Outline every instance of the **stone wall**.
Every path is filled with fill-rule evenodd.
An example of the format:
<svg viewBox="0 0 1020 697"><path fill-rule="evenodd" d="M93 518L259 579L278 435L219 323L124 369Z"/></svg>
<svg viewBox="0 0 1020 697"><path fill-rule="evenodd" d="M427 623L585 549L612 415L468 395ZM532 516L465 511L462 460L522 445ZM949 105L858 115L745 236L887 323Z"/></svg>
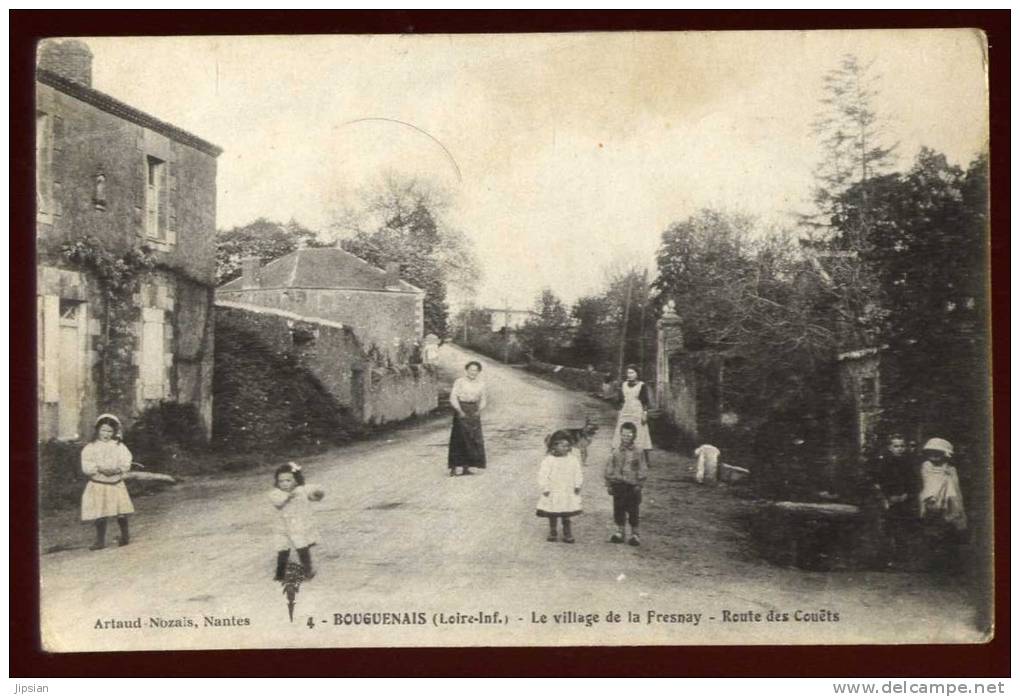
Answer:
<svg viewBox="0 0 1020 697"><path fill-rule="evenodd" d="M434 370L424 366L410 366L398 369L379 368L371 364L359 339L350 327L333 321L306 317L282 310L218 300L216 304L216 323L229 323L236 328L242 328L256 337L262 349L291 358L325 388L338 404L363 423L381 424L428 413L438 407L438 381Z"/></svg>
<svg viewBox="0 0 1020 697"><path fill-rule="evenodd" d="M229 324L255 335L262 349L278 355L291 357L319 381L340 405L359 415L362 411L360 402L366 363L360 343L349 328L341 324L323 320L313 320L282 311L221 301L217 301L215 309L217 324Z"/></svg>
<svg viewBox="0 0 1020 697"><path fill-rule="evenodd" d="M574 389L581 390L589 393L602 394L604 382L604 375L598 372L547 363L540 361L531 361L528 365L528 370L542 375Z"/></svg>
<svg viewBox="0 0 1020 697"><path fill-rule="evenodd" d="M341 323L352 328L366 350L374 345L384 352L396 353L400 345L408 346L423 336L422 298L420 294L398 292L336 289L262 289L256 288L236 291L218 289L216 299L279 309L308 317L315 317Z"/></svg>
<svg viewBox="0 0 1020 697"><path fill-rule="evenodd" d="M436 371L431 366L418 365L395 369L372 369L366 388L363 418L366 423L377 424L403 420L415 416L423 416L438 408L438 377Z"/></svg>

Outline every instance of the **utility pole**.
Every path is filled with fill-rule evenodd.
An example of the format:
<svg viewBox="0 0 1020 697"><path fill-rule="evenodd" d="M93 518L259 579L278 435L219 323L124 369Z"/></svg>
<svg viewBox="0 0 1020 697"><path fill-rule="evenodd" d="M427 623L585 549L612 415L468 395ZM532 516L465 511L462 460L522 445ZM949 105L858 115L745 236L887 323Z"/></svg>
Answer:
<svg viewBox="0 0 1020 697"><path fill-rule="evenodd" d="M510 324L510 308L508 298L504 297L504 302L505 311L504 324L504 363L509 364L510 338L510 333L511 329Z"/></svg>
<svg viewBox="0 0 1020 697"><path fill-rule="evenodd" d="M633 273L628 274L628 281L624 312L619 351L617 376L620 381L623 382L623 371L625 359L625 349L627 332L632 294L633 278Z"/></svg>
<svg viewBox="0 0 1020 697"><path fill-rule="evenodd" d="M646 311L649 293L648 290L648 280L647 282L648 270L646 266L642 275L640 320L639 333L639 364L642 370L643 378L646 365L646 353L645 330Z"/></svg>

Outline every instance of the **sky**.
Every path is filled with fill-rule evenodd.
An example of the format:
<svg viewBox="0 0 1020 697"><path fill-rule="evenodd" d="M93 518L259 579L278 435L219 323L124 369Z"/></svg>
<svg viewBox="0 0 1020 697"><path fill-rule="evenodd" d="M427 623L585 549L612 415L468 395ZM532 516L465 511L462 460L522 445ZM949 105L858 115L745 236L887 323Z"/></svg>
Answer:
<svg viewBox="0 0 1020 697"><path fill-rule="evenodd" d="M449 222L472 239L485 276L473 300L484 306L529 307L544 286L568 302L602 287L606 267L622 260L653 266L663 230L706 206L755 215L770 225L791 225L793 212L808 210L813 170L820 155L810 124L820 109L823 76L848 51L872 63L879 93L873 104L885 121L886 143L898 143L899 168L907 167L922 145L936 148L962 167L987 147L988 127L984 42L981 34L967 30L534 34L530 35L91 38L94 87L223 147L217 175L217 226L223 229L265 217L326 231L339 210L389 171L427 178L450 191Z"/></svg>

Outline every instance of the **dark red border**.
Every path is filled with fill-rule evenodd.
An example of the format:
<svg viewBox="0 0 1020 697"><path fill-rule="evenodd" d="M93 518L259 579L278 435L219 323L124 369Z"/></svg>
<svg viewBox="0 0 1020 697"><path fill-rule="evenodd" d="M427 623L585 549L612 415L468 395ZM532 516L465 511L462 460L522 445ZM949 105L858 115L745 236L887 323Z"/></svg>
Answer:
<svg viewBox="0 0 1020 697"><path fill-rule="evenodd" d="M743 11L735 12L603 11L493 11L263 12L215 11L10 11L11 149L11 300L10 673L16 677L105 676L743 676L1001 677L1010 675L1009 572L1009 132L1010 11ZM929 28L933 27L978 27L987 33L990 45L993 318L994 322L994 402L996 470L996 637L990 644L973 646L701 647L509 649L420 649L175 652L169 662L166 653L46 654L39 650L38 603L35 477L36 413L34 303L34 213L32 205L33 119L33 49L35 41L46 36L313 33L463 33L576 31L861 28Z"/></svg>

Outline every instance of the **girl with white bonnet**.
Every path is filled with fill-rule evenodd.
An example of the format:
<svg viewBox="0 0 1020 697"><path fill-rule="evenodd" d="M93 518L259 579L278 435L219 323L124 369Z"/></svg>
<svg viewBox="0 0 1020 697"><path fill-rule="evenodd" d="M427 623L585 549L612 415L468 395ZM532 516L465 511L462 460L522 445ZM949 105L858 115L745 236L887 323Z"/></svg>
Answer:
<svg viewBox="0 0 1020 697"><path fill-rule="evenodd" d="M949 463L954 453L952 444L942 438L932 438L927 441L922 449L925 459L921 466L922 489L919 498L921 519L938 520L948 524L958 530L966 530L967 522L957 469Z"/></svg>
<svg viewBox="0 0 1020 697"><path fill-rule="evenodd" d="M121 441L121 423L114 414L101 414L95 422L95 439L83 449L81 456L82 471L89 479L82 497L81 520L86 521L95 521L96 539L90 550L104 549L107 524L110 518L116 518L120 530L119 545L124 546L130 542L127 515L135 512L124 480L131 467L132 455L128 449Z"/></svg>
<svg viewBox="0 0 1020 697"><path fill-rule="evenodd" d="M936 570L950 570L958 567L960 560L960 545L965 541L967 520L957 469L949 463L954 453L952 443L940 438L932 438L925 443L922 449L925 459L921 466L921 492L919 496L919 506L929 567Z"/></svg>

